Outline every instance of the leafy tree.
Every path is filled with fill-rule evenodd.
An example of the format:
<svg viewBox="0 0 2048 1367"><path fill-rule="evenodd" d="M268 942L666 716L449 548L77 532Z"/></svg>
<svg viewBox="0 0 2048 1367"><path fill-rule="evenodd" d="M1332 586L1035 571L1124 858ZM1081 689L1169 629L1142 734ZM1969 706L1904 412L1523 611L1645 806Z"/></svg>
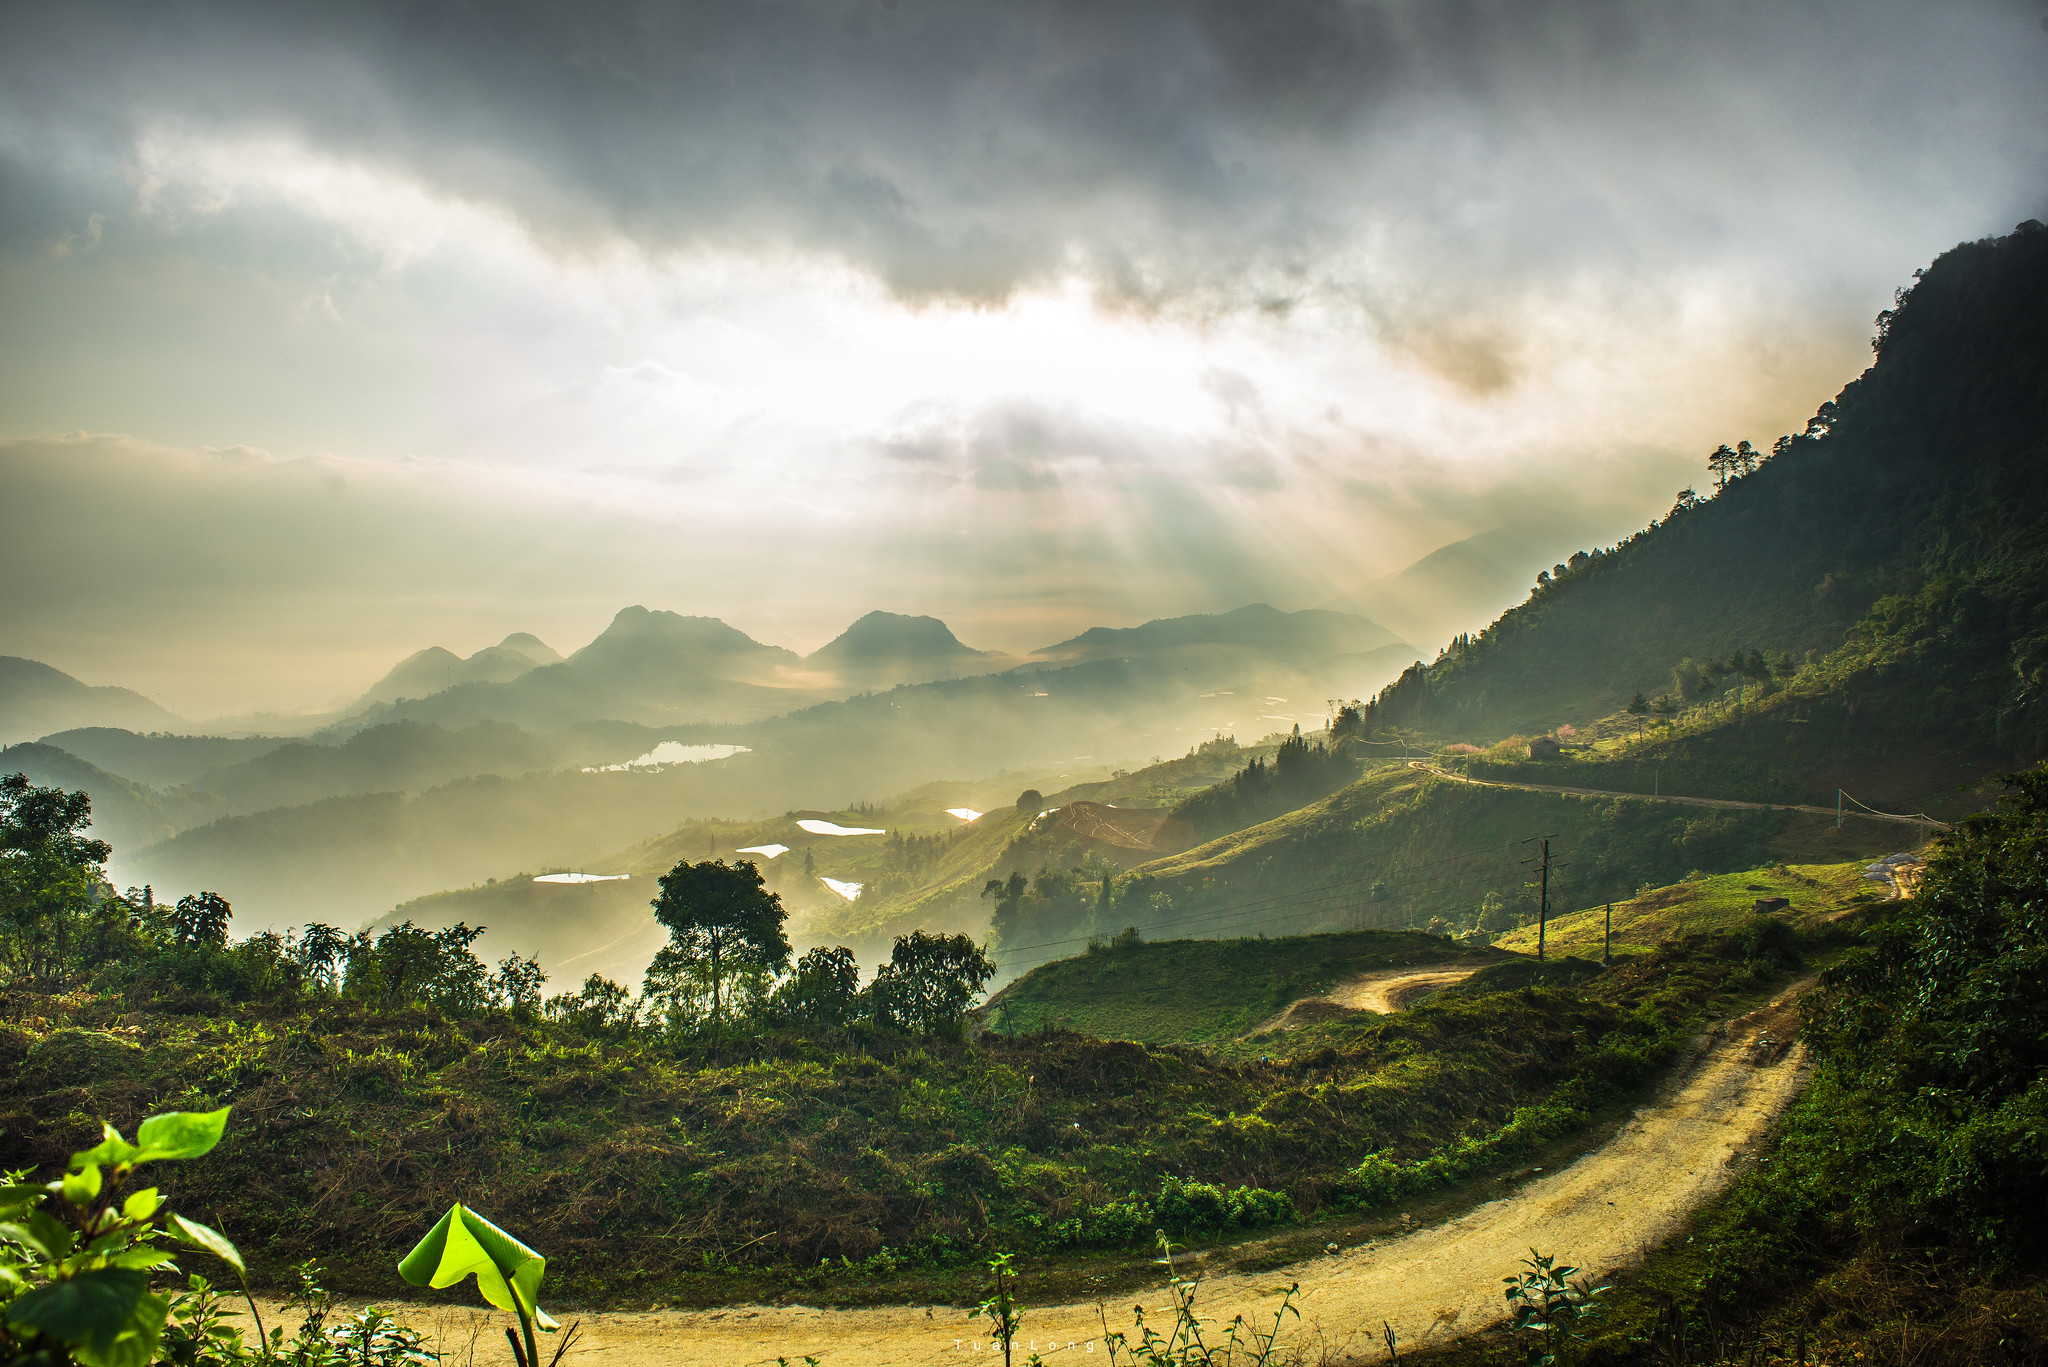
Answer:
<svg viewBox="0 0 2048 1367"><path fill-rule="evenodd" d="M1739 472L1739 458L1736 451L1723 442L1707 459L1707 465L1714 478L1717 493L1723 491L1728 481Z"/></svg>
<svg viewBox="0 0 2048 1367"><path fill-rule="evenodd" d="M512 1015L519 1020L532 1020L539 1009L547 977L534 957L522 957L515 953L500 962L494 985L503 997Z"/></svg>
<svg viewBox="0 0 2048 1367"><path fill-rule="evenodd" d="M226 899L210 890L180 898L172 917L172 929L179 946L206 946L221 948L227 944L232 908Z"/></svg>
<svg viewBox="0 0 2048 1367"><path fill-rule="evenodd" d="M1016 802L1017 810L1030 812L1034 814L1043 808L1044 798L1040 791L1036 789L1026 789L1019 796Z"/></svg>
<svg viewBox="0 0 2048 1367"><path fill-rule="evenodd" d="M572 1025L587 1033L621 1033L630 1031L639 1021L639 1007L626 987L599 974L593 973L587 977L578 993L557 995L546 1004L549 1015Z"/></svg>
<svg viewBox="0 0 2048 1367"><path fill-rule="evenodd" d="M331 990L339 991L341 983L341 970L349 943L349 937L334 927L323 923L309 923L304 926L293 947L293 955L308 978L322 983Z"/></svg>
<svg viewBox="0 0 2048 1367"><path fill-rule="evenodd" d="M0 949L14 969L38 980L51 981L70 971L75 947L89 924L102 915L127 915L127 904L110 898L121 910L96 910L96 894L104 884L103 865L112 852L107 844L83 834L92 819L89 793L32 786L21 772L0 778L0 927L5 933Z"/></svg>
<svg viewBox="0 0 2048 1367"><path fill-rule="evenodd" d="M881 968L872 987L879 1023L910 1032L928 1034L955 1030L968 1008L997 968L976 943L965 935L940 936L920 931L895 939L890 963Z"/></svg>
<svg viewBox="0 0 2048 1367"><path fill-rule="evenodd" d="M670 944L657 953L654 965L669 975L688 970L701 971L712 990L712 1019L724 1020L726 984L734 975L751 970L778 973L788 968L793 950L783 929L786 914L778 895L767 890L756 865L748 861L729 866L720 860L691 864L685 859L659 878L660 894L652 903L656 918L670 933Z"/></svg>
<svg viewBox="0 0 2048 1367"><path fill-rule="evenodd" d="M794 975L777 990L775 1001L776 1013L799 1024L838 1027L850 1023L860 1012L859 966L853 951L845 946L830 947L818 946L806 952L797 962Z"/></svg>

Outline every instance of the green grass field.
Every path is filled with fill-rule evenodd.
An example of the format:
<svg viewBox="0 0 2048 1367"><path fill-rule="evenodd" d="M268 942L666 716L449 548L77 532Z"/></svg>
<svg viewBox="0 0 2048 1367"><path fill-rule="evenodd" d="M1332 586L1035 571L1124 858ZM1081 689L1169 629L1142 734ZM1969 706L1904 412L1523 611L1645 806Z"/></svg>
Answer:
<svg viewBox="0 0 2048 1367"><path fill-rule="evenodd" d="M1363 931L1275 938L1173 940L1099 949L1037 968L998 994L984 1010L983 1019L993 1029L1016 1035L1051 1025L1103 1038L1155 1043L1216 1043L1236 1039L1297 1000L1320 995L1344 979L1379 968L1435 962L1465 953L1444 938L1413 932Z"/></svg>
<svg viewBox="0 0 2048 1367"><path fill-rule="evenodd" d="M1683 935L1733 931L1751 917L1756 900L1783 896L1792 904L1784 916L1805 927L1844 910L1878 900L1885 894L1879 885L1862 880L1864 861L1832 864L1801 864L1692 878L1613 903L1613 942L1616 953L1640 952ZM1551 917L1546 935L1547 953L1597 959L1601 956L1605 904ZM1533 923L1499 937L1496 948L1533 955L1538 931Z"/></svg>

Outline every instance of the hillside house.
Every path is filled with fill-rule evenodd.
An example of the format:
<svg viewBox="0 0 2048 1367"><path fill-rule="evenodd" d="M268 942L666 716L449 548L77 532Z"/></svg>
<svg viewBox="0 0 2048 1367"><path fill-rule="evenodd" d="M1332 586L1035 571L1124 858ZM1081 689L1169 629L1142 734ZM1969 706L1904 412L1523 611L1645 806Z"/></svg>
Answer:
<svg viewBox="0 0 2048 1367"><path fill-rule="evenodd" d="M1540 736L1530 740L1525 748L1526 757L1533 760L1558 759L1563 751L1559 742L1554 736Z"/></svg>

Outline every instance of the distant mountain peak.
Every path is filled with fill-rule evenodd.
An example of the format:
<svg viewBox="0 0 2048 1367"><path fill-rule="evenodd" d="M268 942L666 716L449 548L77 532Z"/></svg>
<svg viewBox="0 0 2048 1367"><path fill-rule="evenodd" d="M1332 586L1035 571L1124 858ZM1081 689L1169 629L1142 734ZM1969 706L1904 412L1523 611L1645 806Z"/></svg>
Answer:
<svg viewBox="0 0 2048 1367"><path fill-rule="evenodd" d="M912 616L877 610L864 614L833 640L806 658L808 663L829 665L857 661L911 659L948 660L987 655L960 642L943 621L932 616Z"/></svg>
<svg viewBox="0 0 2048 1367"><path fill-rule="evenodd" d="M530 660L538 666L560 663L564 657L530 633L514 632L505 637L496 648L518 654Z"/></svg>
<svg viewBox="0 0 2048 1367"><path fill-rule="evenodd" d="M1157 619L1129 628L1096 627L1032 654L1065 660L1102 657L1111 654L1149 655L1164 650L1191 648L1226 648L1289 652L1308 659L1366 651L1397 642L1395 634L1369 619L1355 614L1319 609L1287 613L1264 603L1253 603L1221 614L1195 614Z"/></svg>

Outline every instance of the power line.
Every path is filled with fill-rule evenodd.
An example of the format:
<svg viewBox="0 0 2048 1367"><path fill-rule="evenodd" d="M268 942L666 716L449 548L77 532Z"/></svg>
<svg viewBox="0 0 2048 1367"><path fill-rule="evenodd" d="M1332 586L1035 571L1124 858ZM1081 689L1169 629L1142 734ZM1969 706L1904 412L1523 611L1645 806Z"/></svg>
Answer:
<svg viewBox="0 0 2048 1367"><path fill-rule="evenodd" d="M1365 873L1316 886L1230 904L1180 919L1163 928L1177 932L1196 927L1218 930L1278 917L1277 913L1317 910L1331 894L1362 884L1378 882L1389 892L1415 894L1457 882L1455 876L1439 875L1423 878L1406 877L1390 882ZM1054 949L1083 945L1100 937L1097 931L998 950L1003 956L1038 949ZM1409 873L1502 856L1507 849L1477 851L1412 867ZM1690 847L1700 855L1756 842L1756 837L1745 835ZM1778 835L1823 823L1791 807L1778 809L1799 816ZM1019 973L1070 956L1051 953L1014 965ZM1553 872L1569 866L1552 861ZM1222 938L1180 935L1176 938Z"/></svg>

